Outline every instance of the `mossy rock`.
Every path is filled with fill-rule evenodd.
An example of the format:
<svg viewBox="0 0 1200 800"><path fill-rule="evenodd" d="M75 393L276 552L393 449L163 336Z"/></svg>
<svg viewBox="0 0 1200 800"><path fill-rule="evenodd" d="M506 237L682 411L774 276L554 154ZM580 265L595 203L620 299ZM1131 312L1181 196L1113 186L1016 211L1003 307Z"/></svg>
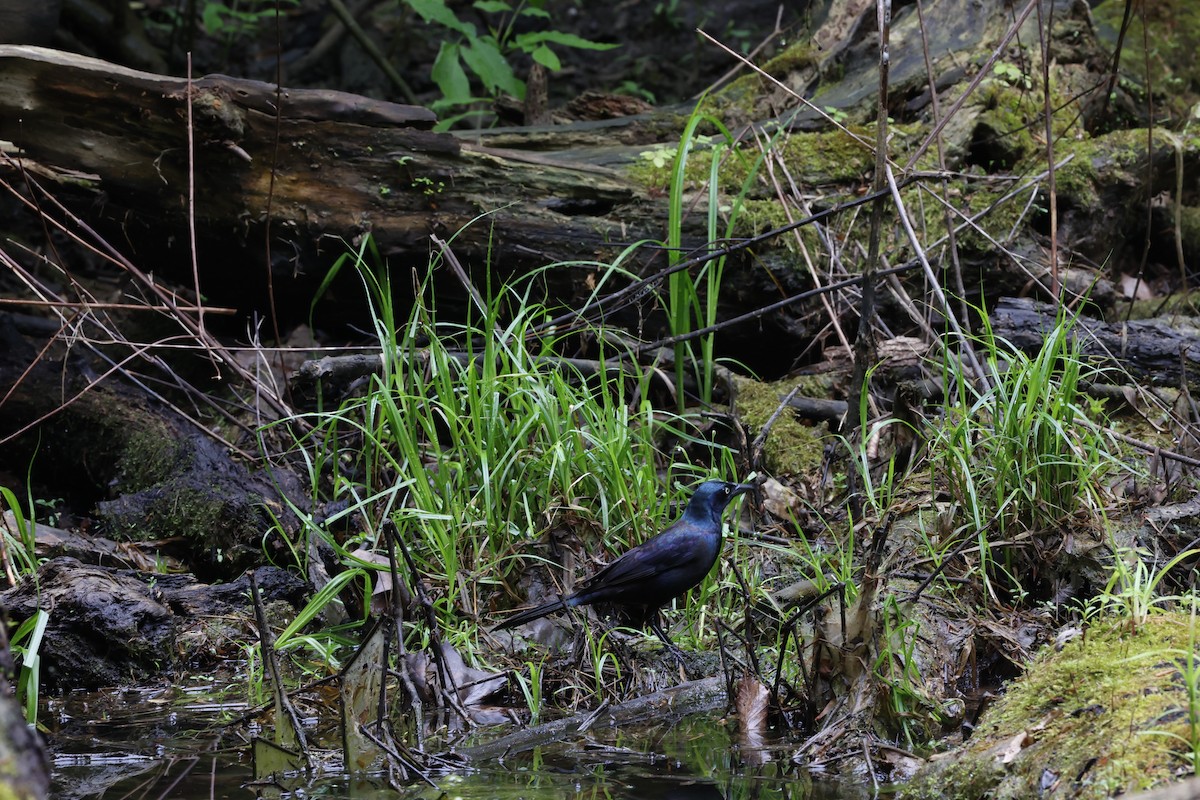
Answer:
<svg viewBox="0 0 1200 800"><path fill-rule="evenodd" d="M1095 624L1059 649L1047 646L1000 700L985 713L972 739L958 750L926 766L899 794L903 798L1014 798L1037 797L1105 798L1170 782L1190 760L1192 744L1200 748L1200 706L1188 703L1188 666L1200 667L1188 654L1194 652L1198 635L1196 619L1182 613L1153 614L1135 626L1126 619Z"/></svg>

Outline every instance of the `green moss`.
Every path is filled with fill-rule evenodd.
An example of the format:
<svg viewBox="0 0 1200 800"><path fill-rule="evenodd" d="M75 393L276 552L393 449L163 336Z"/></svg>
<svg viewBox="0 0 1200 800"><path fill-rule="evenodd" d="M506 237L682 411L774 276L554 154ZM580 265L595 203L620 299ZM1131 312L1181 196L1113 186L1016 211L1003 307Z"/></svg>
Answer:
<svg viewBox="0 0 1200 800"><path fill-rule="evenodd" d="M105 391L91 391L82 395L71 410L73 435L90 438L91 442L80 447L87 452L106 453L110 464L117 464L115 492L136 491L167 479L178 471L179 448L175 436L162 421L136 405L131 405L129 398Z"/></svg>
<svg viewBox="0 0 1200 800"><path fill-rule="evenodd" d="M736 126L767 116L759 113L760 103L784 91L756 71L747 73L736 79L709 100L712 108L727 125ZM819 53L807 41L798 40L793 44L761 66L762 71L786 84L791 73L808 68L816 69Z"/></svg>
<svg viewBox="0 0 1200 800"><path fill-rule="evenodd" d="M770 472L776 476L810 474L820 468L823 452L824 430L802 425L794 415L786 411L774 421L764 445L764 459ZM749 379L738 379L735 408L738 417L757 434L777 409L783 396L797 383L794 379L787 382L786 388L778 384L763 383ZM828 394L828 387L813 386L812 396L824 396Z"/></svg>
<svg viewBox="0 0 1200 800"><path fill-rule="evenodd" d="M943 762L921 772L915 779L901 787L897 796L903 800L954 800L958 798L974 800L988 796L988 791L999 782L1003 775L1003 770L993 759L971 754Z"/></svg>
<svg viewBox="0 0 1200 800"><path fill-rule="evenodd" d="M1071 156L1070 160L1055 172L1056 191L1059 197L1079 207L1087 209L1096 208L1100 202L1096 186L1099 175L1093 162L1097 151L1095 141L1088 136L1077 140L1067 140L1056 146L1056 159Z"/></svg>
<svg viewBox="0 0 1200 800"><path fill-rule="evenodd" d="M1061 796L1096 798L1140 790L1171 780L1190 753L1187 743L1198 735L1189 726L1189 708L1182 671L1187 651L1196 646L1195 621L1180 612L1153 615L1133 633L1128 622L1097 624L1058 651L1047 646L1001 699L983 715L975 735L962 752L923 772L901 797L930 797L934 786L949 798ZM1041 781L1047 772L1061 777L1057 790L1043 791ZM991 784L970 779L991 776ZM962 762L953 772L947 764Z"/></svg>
<svg viewBox="0 0 1200 800"><path fill-rule="evenodd" d="M964 222L963 216L973 218L983 213L976 221L977 227L994 238L1003 239L1024 213L1024 204L1028 199L1027 195L1000 202L1010 187L984 183L957 180L949 183L945 189L948 202L961 213L951 215L951 224L957 227ZM908 212L915 218L916 233L925 246L941 241L947 232L945 210L943 205L930 197L915 185L900 191ZM996 248L987 237L973 226L968 226L958 232L956 241L961 248L978 252L991 252ZM909 246L907 240L895 242L907 253Z"/></svg>
<svg viewBox="0 0 1200 800"><path fill-rule="evenodd" d="M1138 173L1144 166L1149 143L1146 129L1129 129L1112 132L1095 138L1085 136L1066 138L1056 143L1055 158L1073 157L1056 172L1056 186L1059 196L1081 208L1100 211L1100 197L1096 188L1101 179L1107 184L1123 184L1133 188L1143 184L1144 176ZM1167 132L1155 129L1153 147L1174 147L1178 142L1184 149L1186 159L1200 149L1194 139L1181 140ZM1029 169L1044 168L1044 154L1038 163L1031 161L1026 165Z"/></svg>
<svg viewBox="0 0 1200 800"><path fill-rule="evenodd" d="M802 184L818 186L860 180L873 164L873 157L868 146L839 130L810 133L795 133L780 139L774 147L774 155L783 161L793 179ZM630 169L629 175L644 185L662 188L668 185L674 161L674 146L667 148L648 149ZM723 161L720 176L722 194L733 195L738 193L759 158L757 148L744 148L734 155L722 154ZM689 189L707 185L714 151L705 149L690 153L684 175ZM861 127L856 133L869 143L874 136Z"/></svg>
<svg viewBox="0 0 1200 800"><path fill-rule="evenodd" d="M138 489L166 480L179 471L179 449L172 435L165 425L152 424L148 426L144 425L128 432L121 461L123 480L128 486Z"/></svg>
<svg viewBox="0 0 1200 800"><path fill-rule="evenodd" d="M999 169L1006 170L1011 169L1024 158L1038 152L1031 126L1038 125L1043 106L1033 101L1034 94L1011 86L999 80L987 80L980 86L981 100L984 110L977 119L973 137L978 160L980 154L987 154L994 162L980 164L987 170Z"/></svg>
<svg viewBox="0 0 1200 800"><path fill-rule="evenodd" d="M782 79L796 69L815 66L818 52L813 46L803 39L799 39L761 66L762 71L778 79Z"/></svg>

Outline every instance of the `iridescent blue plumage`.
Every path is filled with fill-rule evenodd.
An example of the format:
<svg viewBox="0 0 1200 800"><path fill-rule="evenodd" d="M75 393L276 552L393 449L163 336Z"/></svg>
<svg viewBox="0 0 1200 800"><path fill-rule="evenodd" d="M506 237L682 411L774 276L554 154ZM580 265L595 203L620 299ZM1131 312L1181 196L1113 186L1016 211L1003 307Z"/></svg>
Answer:
<svg viewBox="0 0 1200 800"><path fill-rule="evenodd" d="M662 532L623 554L590 578L574 593L564 598L516 613L497 625L496 629L511 628L570 607L608 602L637 612L673 652L675 648L659 624L658 613L662 606L699 584L716 563L722 544L722 513L733 498L753 488L752 484L737 484L709 480L698 487L681 517Z"/></svg>

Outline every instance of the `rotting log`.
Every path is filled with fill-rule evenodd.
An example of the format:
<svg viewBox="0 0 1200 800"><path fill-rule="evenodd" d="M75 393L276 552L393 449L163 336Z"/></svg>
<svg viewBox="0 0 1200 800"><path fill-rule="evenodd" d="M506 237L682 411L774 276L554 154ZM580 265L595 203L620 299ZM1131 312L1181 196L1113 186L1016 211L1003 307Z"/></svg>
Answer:
<svg viewBox="0 0 1200 800"><path fill-rule="evenodd" d="M430 234L448 239L467 264L488 263L503 274L516 274L557 261L611 261L615 243L646 237L651 223L631 182L615 169L587 163L583 158L491 149L430 130L437 119L427 110L327 90L277 89L274 85L216 75L192 80L143 73L82 56L34 47L0 46L0 140L8 141L6 179L19 184L18 166L75 193L75 208L88 208L88 222L116 243L136 242L133 258L159 274L190 286L190 248L187 239L189 175L194 175L195 216L202 289L215 303L262 309L268 277L246 274L246 265L264 263L268 216L276 294L308 298L321 279L316 267L330 262L368 231L394 270L423 270L430 259ZM564 303L590 289L584 268L547 273L548 290ZM603 127L594 125L573 134L596 145L608 142ZM194 165L189 168L189 95Z"/></svg>
<svg viewBox="0 0 1200 800"><path fill-rule="evenodd" d="M1184 382L1194 392L1200 389L1200 328L1194 319L1179 317L1170 322L1158 319L1110 323L1082 316L1068 318L1072 338L1085 358L1102 369L1126 372L1138 382L1161 386L1180 387ZM995 337L1007 341L1022 351L1035 352L1043 346L1047 336L1061 320L1054 307L1025 298L1002 298L990 317ZM1119 383L1112 371L1103 377L1103 383Z"/></svg>

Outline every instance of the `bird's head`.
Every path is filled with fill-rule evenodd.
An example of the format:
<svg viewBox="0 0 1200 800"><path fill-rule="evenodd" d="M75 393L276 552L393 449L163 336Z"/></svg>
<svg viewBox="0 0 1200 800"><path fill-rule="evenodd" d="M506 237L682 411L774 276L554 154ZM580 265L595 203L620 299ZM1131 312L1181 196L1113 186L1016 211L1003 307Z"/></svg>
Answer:
<svg viewBox="0 0 1200 800"><path fill-rule="evenodd" d="M707 481L699 486L694 493L685 512L685 516L698 516L706 519L713 518L719 518L726 507L733 498L754 488L754 484L738 484L720 481Z"/></svg>

